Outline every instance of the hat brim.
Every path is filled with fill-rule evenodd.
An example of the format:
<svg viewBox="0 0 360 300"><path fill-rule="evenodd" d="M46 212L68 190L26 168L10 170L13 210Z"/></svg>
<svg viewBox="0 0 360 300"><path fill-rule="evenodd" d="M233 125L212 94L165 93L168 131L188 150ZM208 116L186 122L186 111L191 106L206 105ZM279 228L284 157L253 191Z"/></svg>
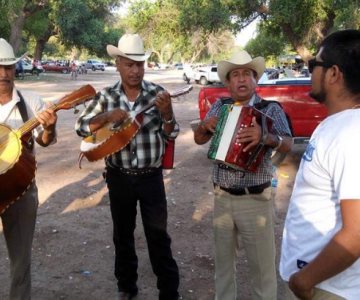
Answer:
<svg viewBox="0 0 360 300"><path fill-rule="evenodd" d="M23 54L23 55L17 58L4 59L1 59L0 57L0 65L4 65L8 66L9 65L13 65L20 61L22 59L28 54L26 53Z"/></svg>
<svg viewBox="0 0 360 300"><path fill-rule="evenodd" d="M148 50L143 54L128 54L124 53L121 51L116 47L112 45L107 45L107 49L106 47L108 53L111 57L115 58L118 56L126 57L127 58L136 61L143 61L147 60L150 56L152 52L150 49Z"/></svg>
<svg viewBox="0 0 360 300"><path fill-rule="evenodd" d="M247 68L255 71L257 75L256 77L257 81L260 79L263 74L265 70L265 61L263 57L255 57L251 62L244 64L237 64L230 61L220 61L218 64L218 74L221 81L221 82L225 84L227 80L226 78L228 73L235 69L240 68Z"/></svg>

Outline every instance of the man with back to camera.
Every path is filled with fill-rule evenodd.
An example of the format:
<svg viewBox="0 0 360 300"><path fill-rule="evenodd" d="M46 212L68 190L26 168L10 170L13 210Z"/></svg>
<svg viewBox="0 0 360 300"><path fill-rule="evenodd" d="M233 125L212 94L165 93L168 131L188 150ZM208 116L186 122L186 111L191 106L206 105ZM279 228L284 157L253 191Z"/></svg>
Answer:
<svg viewBox="0 0 360 300"><path fill-rule="evenodd" d="M115 247L115 272L119 293L119 299L133 299L138 293L137 280L138 276L137 271L138 261L135 249L134 232L136 225L137 203L138 199L152 267L157 279L160 300L169 300L178 299L179 274L178 267L172 255L171 246L171 240L167 232L167 205L162 172L162 161L166 139L174 139L178 134L179 128L175 118L169 93L160 86L144 80L144 64L152 51L145 52L142 39L138 34L125 34L120 39L117 47L110 45L106 46L109 55L115 58L117 67L121 80L100 92L81 115L76 124L77 133L81 136L88 136L109 122L121 123L127 119L130 112L138 111L149 103L154 102L155 106L145 112L143 121L138 132L125 148L107 157L105 161L106 165L106 180L109 191L110 206L113 222L113 239Z"/></svg>
<svg viewBox="0 0 360 300"><path fill-rule="evenodd" d="M31 251L35 225L38 202L38 193L36 185L34 180L30 185L23 195L6 209L1 216L4 234L9 255L10 263L11 282L9 298L12 300L19 299L23 300L31 298ZM4 123L14 129L19 127L25 123L26 114L28 118L36 117L42 126L38 127L35 131L36 142L40 145L45 147L56 141L56 133L55 129L57 118L56 113L50 109L45 109L45 104L39 96L26 90L20 92L14 85L15 73L15 64L23 57L15 58L12 46L4 39L0 38L0 123ZM30 151L35 154L31 146L29 146L29 150L24 149L21 151ZM22 180L21 173L18 180Z"/></svg>
<svg viewBox="0 0 360 300"><path fill-rule="evenodd" d="M277 290L275 260L275 247L273 213L273 202L270 198L271 191L270 184L272 174L271 153L273 149L283 153L290 151L292 144L291 132L285 115L281 107L275 103L271 103L259 109L273 119L273 127L263 141L267 149L263 160L255 173L237 170L221 163L215 163L213 171L214 195L214 219L213 223L215 242L215 290L217 300L235 300L238 293L236 287L235 269L236 262L235 260L239 238L243 242L250 270L250 279L252 299L277 300ZM235 52L229 61L220 61L218 65L218 72L220 80L227 86L232 99L219 99L214 103L204 119L195 131L194 139L197 144L204 144L210 140L215 130L221 109L224 104L240 103L242 105L256 106L264 102L256 93L257 82L265 70L265 60L261 57L252 58L246 51ZM237 133L237 143L249 143L243 150L248 151L262 141L261 127L253 117L253 126L245 128Z"/></svg>
<svg viewBox="0 0 360 300"><path fill-rule="evenodd" d="M315 58L309 61L309 70L312 74L312 88L310 94L315 100L327 106L329 116L320 123L312 135L299 167L285 222L280 265L280 274L289 285L287 299L343 299L352 300L359 299L360 285L360 196L359 181L360 157L358 153L360 146L360 30L344 30L333 33L324 39Z"/></svg>

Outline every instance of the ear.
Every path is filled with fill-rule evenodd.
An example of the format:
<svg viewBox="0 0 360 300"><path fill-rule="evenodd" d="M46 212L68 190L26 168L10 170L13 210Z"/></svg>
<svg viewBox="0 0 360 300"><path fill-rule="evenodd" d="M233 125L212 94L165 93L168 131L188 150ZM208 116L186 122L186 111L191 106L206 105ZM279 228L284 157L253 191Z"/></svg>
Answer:
<svg viewBox="0 0 360 300"><path fill-rule="evenodd" d="M337 65L333 65L333 66L329 68L327 73L329 82L330 84L334 84L339 82L343 80L343 74Z"/></svg>

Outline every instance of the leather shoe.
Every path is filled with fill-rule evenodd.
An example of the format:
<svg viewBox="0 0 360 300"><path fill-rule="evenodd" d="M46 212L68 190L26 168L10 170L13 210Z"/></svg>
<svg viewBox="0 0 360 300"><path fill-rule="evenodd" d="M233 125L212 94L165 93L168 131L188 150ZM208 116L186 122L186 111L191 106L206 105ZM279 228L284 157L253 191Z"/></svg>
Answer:
<svg viewBox="0 0 360 300"><path fill-rule="evenodd" d="M137 294L120 291L118 295L119 295L118 300L130 300L135 298Z"/></svg>

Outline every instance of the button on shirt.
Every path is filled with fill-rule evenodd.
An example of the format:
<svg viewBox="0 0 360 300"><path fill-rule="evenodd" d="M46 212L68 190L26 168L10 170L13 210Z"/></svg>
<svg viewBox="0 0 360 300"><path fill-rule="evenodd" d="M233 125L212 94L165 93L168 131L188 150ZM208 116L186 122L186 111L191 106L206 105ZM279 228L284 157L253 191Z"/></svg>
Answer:
<svg viewBox="0 0 360 300"><path fill-rule="evenodd" d="M170 135L166 135L163 130L163 124L159 110L154 106L143 113L143 121L138 132L125 148L106 158L106 166L114 168L120 167L125 168L137 168L160 167L162 162L162 157L165 150L165 139L175 139L179 132L179 127L176 122L174 131ZM155 100L157 94L165 90L160 86L144 80L142 83L142 90L131 108L130 106L127 97L122 88L120 81L114 85L104 89L98 93L93 101L88 106L81 115L76 123L75 128L78 134L85 137L92 134L89 127L90 121L93 117L101 113L119 108L129 112L137 112L145 106Z"/></svg>
<svg viewBox="0 0 360 300"><path fill-rule="evenodd" d="M234 169L215 162L213 170L213 182L221 187L239 189L252 186L256 186L271 181L272 177L272 167L271 160L272 148L269 147L262 160L256 172L248 172ZM279 104L271 103L266 107L260 110L273 119L273 124L271 129L269 132L276 135L287 136L291 136L291 132L285 114ZM219 117L223 103L219 98L212 106L206 116L206 119L214 116ZM262 100L256 93L249 102L255 104L261 102Z"/></svg>

